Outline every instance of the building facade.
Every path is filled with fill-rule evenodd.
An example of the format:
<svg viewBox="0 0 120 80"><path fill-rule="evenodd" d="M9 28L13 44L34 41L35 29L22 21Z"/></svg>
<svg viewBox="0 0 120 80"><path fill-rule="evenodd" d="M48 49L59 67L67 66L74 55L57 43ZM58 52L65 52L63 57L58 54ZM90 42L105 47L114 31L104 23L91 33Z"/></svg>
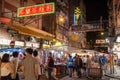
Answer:
<svg viewBox="0 0 120 80"><path fill-rule="evenodd" d="M17 16L17 8L20 7L24 7L33 6L37 4L42 4L46 2L43 0L13 0L15 1L9 0L1 0L0 3L1 4L0 7L1 11L0 9L0 22L1 22L0 26L3 26L0 28L7 29L3 31L9 35L12 35L12 38L10 39L15 40L30 41L37 41L41 43L42 46L42 42L40 42L44 40L48 40L48 41L53 39L55 36L54 37L54 32L51 32L55 30L45 30L44 30L43 26L44 26L42 22L43 21L42 17L43 19L43 15L35 16L30 16L19 18ZM14 37L17 35L20 35L19 38ZM52 36L50 40L50 35ZM50 14L48 15L52 15L54 14ZM46 24L50 24L48 23L46 22ZM50 29L52 29L51 27L50 25ZM32 40L35 39L37 40ZM53 28L54 29L54 25ZM4 37L5 39L5 36Z"/></svg>
<svg viewBox="0 0 120 80"><path fill-rule="evenodd" d="M69 43L70 41L69 45L72 47L75 47L79 49L81 48L85 48L86 46L86 32L81 31L82 25L86 23L86 9L85 5L84 0L75 0L77 1L70 0L69 3L69 23L70 27L69 38Z"/></svg>

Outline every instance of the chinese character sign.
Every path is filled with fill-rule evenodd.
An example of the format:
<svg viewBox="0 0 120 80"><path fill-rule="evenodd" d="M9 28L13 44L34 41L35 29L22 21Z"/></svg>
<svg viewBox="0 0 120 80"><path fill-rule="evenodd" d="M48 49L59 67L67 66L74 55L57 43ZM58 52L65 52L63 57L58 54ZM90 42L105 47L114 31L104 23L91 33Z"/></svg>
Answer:
<svg viewBox="0 0 120 80"><path fill-rule="evenodd" d="M17 11L17 17L21 17L32 16L46 14L51 14L55 12L55 3L54 2L50 2L52 3L40 4L32 6L23 7L19 7Z"/></svg>
<svg viewBox="0 0 120 80"><path fill-rule="evenodd" d="M76 7L74 11L74 25L80 25L81 12L80 8L78 7Z"/></svg>

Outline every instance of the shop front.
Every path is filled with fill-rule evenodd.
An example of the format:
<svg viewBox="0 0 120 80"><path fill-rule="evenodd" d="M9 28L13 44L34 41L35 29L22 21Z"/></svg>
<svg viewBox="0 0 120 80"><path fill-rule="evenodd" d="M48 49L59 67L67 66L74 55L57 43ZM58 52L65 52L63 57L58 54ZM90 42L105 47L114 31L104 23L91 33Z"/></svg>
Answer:
<svg viewBox="0 0 120 80"><path fill-rule="evenodd" d="M120 35L117 35L115 39L115 41L113 45L113 49L112 49L114 56L113 61L114 59L114 64L116 64L116 61L119 66L120 64Z"/></svg>
<svg viewBox="0 0 120 80"><path fill-rule="evenodd" d="M36 49L40 47L40 44L37 42L25 42L25 47L27 48L31 47L30 48Z"/></svg>
<svg viewBox="0 0 120 80"><path fill-rule="evenodd" d="M0 39L0 49L7 48L24 48L25 45L23 41L14 41L6 39Z"/></svg>
<svg viewBox="0 0 120 80"><path fill-rule="evenodd" d="M12 40L4 39L0 39L0 48L7 48L11 46L9 46L11 41Z"/></svg>
<svg viewBox="0 0 120 80"><path fill-rule="evenodd" d="M49 54L50 45L48 40L44 40L43 42L42 49L40 49L40 54L39 54L42 64L45 64L47 62Z"/></svg>
<svg viewBox="0 0 120 80"><path fill-rule="evenodd" d="M116 64L120 65L120 43L114 43L113 50L114 55L114 59L113 59L115 64L118 63ZM117 58L116 59L116 57L117 57Z"/></svg>
<svg viewBox="0 0 120 80"><path fill-rule="evenodd" d="M66 74L67 70L66 72L67 68L66 70L67 66L66 64L67 62L67 55L68 55L67 51L66 47L67 48L65 44L64 46L64 43L57 40L54 45L51 46L50 51L52 54L54 58L55 62L55 66L57 70L57 75L61 74L59 75L63 74L62 75Z"/></svg>
<svg viewBox="0 0 120 80"><path fill-rule="evenodd" d="M12 55L13 52L18 52L19 54L19 58L23 58L24 56L25 50L23 49L24 47L24 42L20 41L15 41L4 39L0 39L0 48L1 46L0 53L0 57L2 57L2 55L6 53Z"/></svg>

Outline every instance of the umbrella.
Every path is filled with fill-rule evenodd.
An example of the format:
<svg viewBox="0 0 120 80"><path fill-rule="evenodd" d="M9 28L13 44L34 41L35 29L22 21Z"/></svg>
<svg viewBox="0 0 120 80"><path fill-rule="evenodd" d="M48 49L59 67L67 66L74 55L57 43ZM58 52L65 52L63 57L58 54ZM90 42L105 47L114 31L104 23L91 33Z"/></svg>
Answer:
<svg viewBox="0 0 120 80"><path fill-rule="evenodd" d="M2 48L4 49L0 49L0 52L7 53L17 52L19 53L22 52L20 53L25 53L25 50L20 48Z"/></svg>
<svg viewBox="0 0 120 80"><path fill-rule="evenodd" d="M19 59L23 59L24 58L25 50L20 48L2 48L4 49L0 49L0 53L3 53L1 54L0 55L2 57L4 53L10 54L11 58L12 56L13 51L14 52L18 52L19 53L19 57L18 55Z"/></svg>

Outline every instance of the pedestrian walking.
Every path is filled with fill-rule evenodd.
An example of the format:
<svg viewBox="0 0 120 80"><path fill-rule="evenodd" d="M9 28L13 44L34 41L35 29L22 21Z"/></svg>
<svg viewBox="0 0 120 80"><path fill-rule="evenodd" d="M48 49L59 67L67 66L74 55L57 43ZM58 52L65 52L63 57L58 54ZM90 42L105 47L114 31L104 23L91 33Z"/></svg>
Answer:
<svg viewBox="0 0 120 80"><path fill-rule="evenodd" d="M69 55L69 57L67 61L69 74L69 77L72 77L73 69L73 59L71 55Z"/></svg>
<svg viewBox="0 0 120 80"><path fill-rule="evenodd" d="M92 62L89 56L90 55L87 55L87 59L86 66L86 77L88 78L89 69L92 67Z"/></svg>
<svg viewBox="0 0 120 80"><path fill-rule="evenodd" d="M87 57L85 54L83 57L83 68L86 72L86 69Z"/></svg>
<svg viewBox="0 0 120 80"><path fill-rule="evenodd" d="M77 72L76 67L75 61L77 56L77 53L73 58L73 77L76 72Z"/></svg>
<svg viewBox="0 0 120 80"><path fill-rule="evenodd" d="M81 73L81 69L83 65L82 58L81 60L80 56L77 55L75 60L75 64L77 73L78 78L81 78L82 74Z"/></svg>
<svg viewBox="0 0 120 80"><path fill-rule="evenodd" d="M9 60L10 60L10 55L9 54L5 54L2 56L1 63L1 68L0 66L1 74L1 80L11 80L11 75L13 72L13 70Z"/></svg>
<svg viewBox="0 0 120 80"><path fill-rule="evenodd" d="M107 66L106 68L107 61L107 59L104 53L101 57L100 55L100 58L101 68L103 71L103 75L106 74Z"/></svg>
<svg viewBox="0 0 120 80"><path fill-rule="evenodd" d="M38 64L35 58L32 57L33 51L33 49L29 48L27 48L26 51L26 56L22 63L22 70L25 77L25 80L37 80L38 78Z"/></svg>
<svg viewBox="0 0 120 80"><path fill-rule="evenodd" d="M49 56L47 61L47 65L48 69L47 68L48 72L48 80L54 80L51 74L52 74L52 73L54 66L54 60L52 56L52 54L53 53L49 52Z"/></svg>
<svg viewBox="0 0 120 80"><path fill-rule="evenodd" d="M54 67L52 72L51 75L55 80L59 80L58 79L56 76L56 68Z"/></svg>
<svg viewBox="0 0 120 80"><path fill-rule="evenodd" d="M36 60L37 60L38 66L38 79L36 80L40 80L41 73L41 69L40 64L41 66L40 59L38 57L38 51L36 50L34 50L33 55Z"/></svg>
<svg viewBox="0 0 120 80"><path fill-rule="evenodd" d="M19 80L19 76L17 71L18 69L18 57L19 53L17 52L13 52L12 57L13 55L12 61L11 59L11 63L13 71L14 71L12 77L11 75L12 79L13 80Z"/></svg>

